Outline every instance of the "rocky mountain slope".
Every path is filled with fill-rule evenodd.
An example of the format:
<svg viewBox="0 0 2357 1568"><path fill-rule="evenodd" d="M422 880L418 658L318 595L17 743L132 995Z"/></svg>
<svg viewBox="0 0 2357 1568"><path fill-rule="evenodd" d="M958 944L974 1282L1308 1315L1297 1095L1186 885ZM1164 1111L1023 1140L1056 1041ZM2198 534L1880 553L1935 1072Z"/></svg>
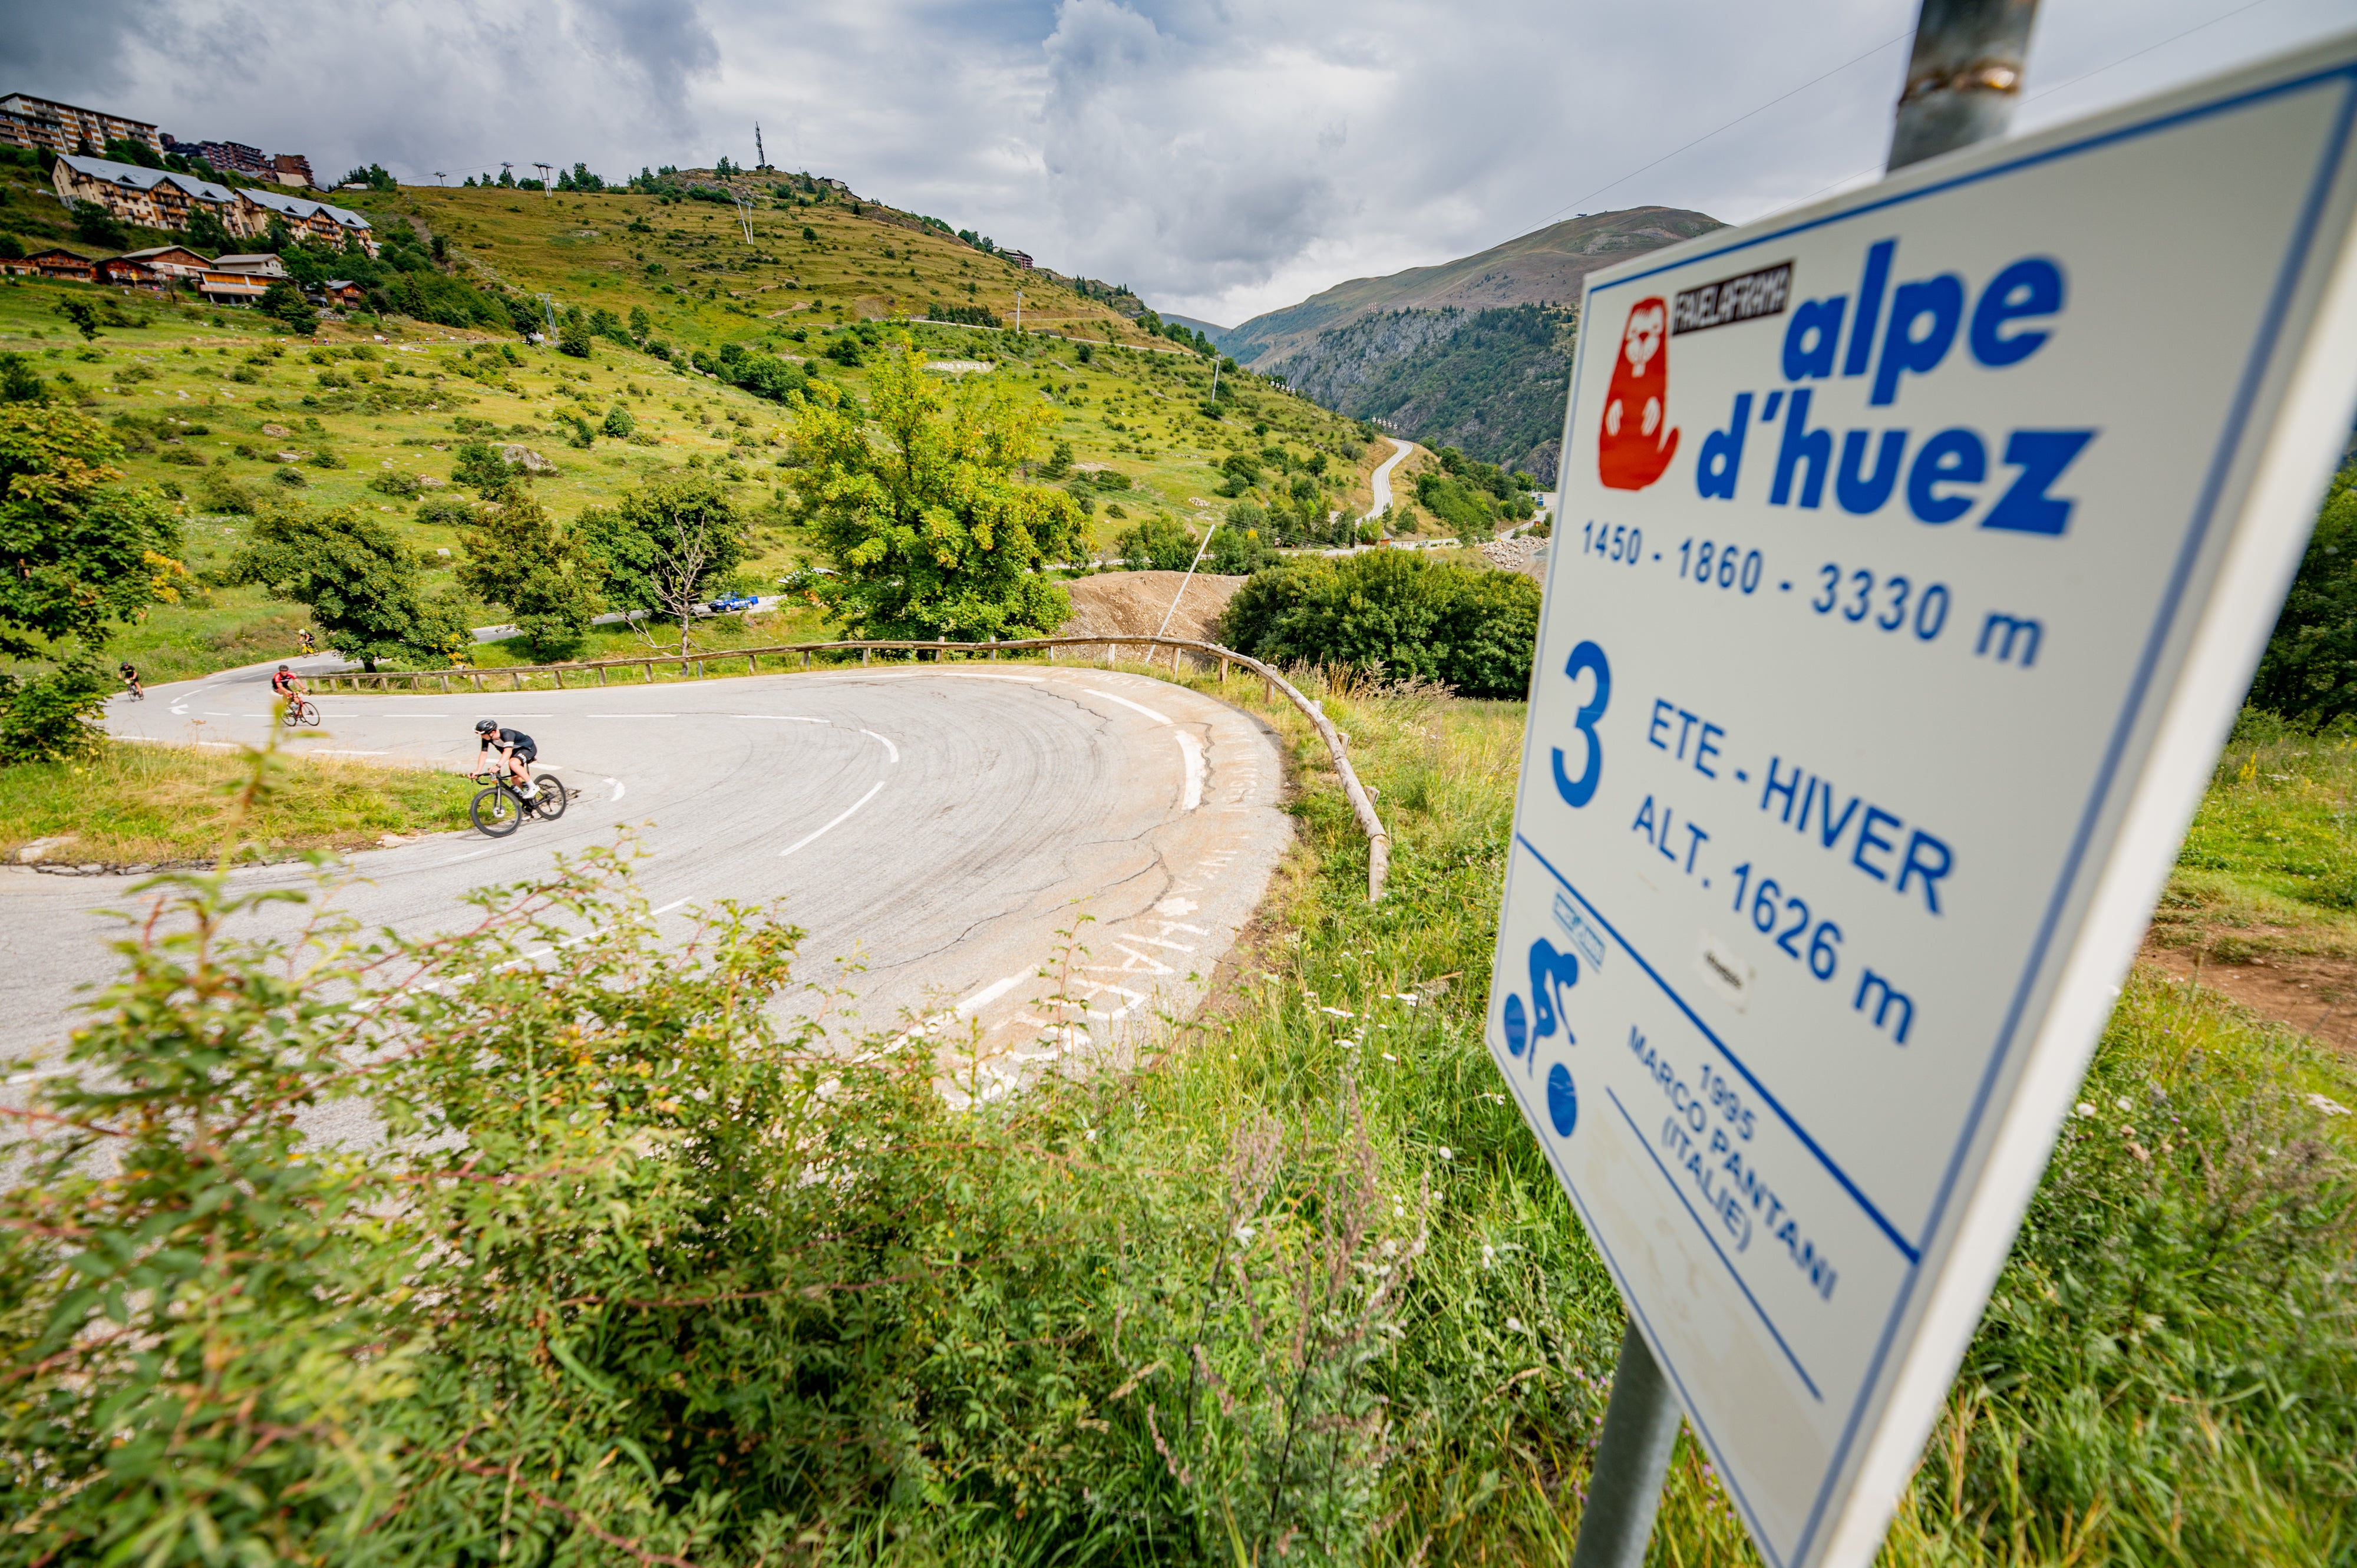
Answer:
<svg viewBox="0 0 2357 1568"><path fill-rule="evenodd" d="M1484 460L1523 468L1551 483L1565 396L1575 306L1588 274L1723 226L1702 212L1647 207L1575 218L1452 263L1348 282L1211 337L1228 353L1329 408L1367 419L1429 446L1456 446Z"/></svg>

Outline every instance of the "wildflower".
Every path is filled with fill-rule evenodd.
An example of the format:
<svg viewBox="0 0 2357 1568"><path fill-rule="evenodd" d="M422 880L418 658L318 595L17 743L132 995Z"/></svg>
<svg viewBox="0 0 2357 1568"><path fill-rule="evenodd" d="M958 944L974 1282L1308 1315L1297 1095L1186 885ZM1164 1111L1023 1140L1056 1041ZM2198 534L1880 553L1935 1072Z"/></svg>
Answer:
<svg viewBox="0 0 2357 1568"><path fill-rule="evenodd" d="M1521 1333L1526 1332L1525 1327L1517 1317L1510 1316L1505 1321L1505 1326L1509 1332Z"/></svg>
<svg viewBox="0 0 2357 1568"><path fill-rule="evenodd" d="M1447 1146L1442 1146L1437 1149L1438 1157L1444 1161L1453 1161L1454 1156L1453 1150Z"/></svg>
<svg viewBox="0 0 2357 1568"><path fill-rule="evenodd" d="M2131 1101L2125 1096L2115 1098L2115 1103L2118 1109L2124 1112L2132 1112L2133 1108Z"/></svg>
<svg viewBox="0 0 2357 1568"><path fill-rule="evenodd" d="M2097 1113L2096 1109L2091 1102L2082 1101L2075 1106L2076 1114L2082 1118L2093 1118Z"/></svg>
<svg viewBox="0 0 2357 1568"><path fill-rule="evenodd" d="M1496 1258L1495 1247L1485 1243L1482 1248L1482 1266L1485 1270L1493 1269Z"/></svg>

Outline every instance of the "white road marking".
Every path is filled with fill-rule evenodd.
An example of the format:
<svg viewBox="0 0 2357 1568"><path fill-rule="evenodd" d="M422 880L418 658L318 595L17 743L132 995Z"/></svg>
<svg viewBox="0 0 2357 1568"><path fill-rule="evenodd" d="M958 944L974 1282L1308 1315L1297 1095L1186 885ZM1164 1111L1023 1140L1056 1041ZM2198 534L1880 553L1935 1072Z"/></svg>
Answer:
<svg viewBox="0 0 2357 1568"><path fill-rule="evenodd" d="M893 764L897 765L899 757L897 748L893 742L887 737L876 732L862 728L861 733L877 740L887 747Z"/></svg>
<svg viewBox="0 0 2357 1568"><path fill-rule="evenodd" d="M1181 729L1173 732L1183 757L1186 773L1181 810L1192 811L1201 805L1206 774L1202 746L1194 735Z"/></svg>
<svg viewBox="0 0 2357 1568"><path fill-rule="evenodd" d="M779 853L780 857L790 856L846 820L876 795L883 787L884 781L879 779L870 789L850 807L824 825Z"/></svg>
<svg viewBox="0 0 2357 1568"><path fill-rule="evenodd" d="M337 748L304 747L303 755L331 755L362 757L384 756L391 754L384 750L365 750Z"/></svg>
<svg viewBox="0 0 2357 1568"><path fill-rule="evenodd" d="M1172 723L1168 716L1143 704L1098 687L1091 686L1084 688L1092 693L1134 710L1162 725L1168 725Z"/></svg>
<svg viewBox="0 0 2357 1568"><path fill-rule="evenodd" d="M676 713L630 712L629 713L591 713L582 716L602 718L672 718L679 716Z"/></svg>
<svg viewBox="0 0 2357 1568"><path fill-rule="evenodd" d="M686 897L682 897L663 906L650 911L651 917L658 917L682 907L690 900Z"/></svg>
<svg viewBox="0 0 2357 1568"><path fill-rule="evenodd" d="M743 719L774 719L783 722L813 724L826 724L831 722L823 718L795 715L755 714L737 714L726 716Z"/></svg>
<svg viewBox="0 0 2357 1568"><path fill-rule="evenodd" d="M1035 683L1044 682L1044 677L976 671L948 671L958 678L983 679Z"/></svg>
<svg viewBox="0 0 2357 1568"><path fill-rule="evenodd" d="M610 799L617 801L623 797L626 791L626 787L620 780L608 777L605 781L612 786L613 793Z"/></svg>
<svg viewBox="0 0 2357 1568"><path fill-rule="evenodd" d="M1028 972L1003 978L982 988L956 1004L952 1011L958 1016L969 1016L1001 997L1030 977Z"/></svg>

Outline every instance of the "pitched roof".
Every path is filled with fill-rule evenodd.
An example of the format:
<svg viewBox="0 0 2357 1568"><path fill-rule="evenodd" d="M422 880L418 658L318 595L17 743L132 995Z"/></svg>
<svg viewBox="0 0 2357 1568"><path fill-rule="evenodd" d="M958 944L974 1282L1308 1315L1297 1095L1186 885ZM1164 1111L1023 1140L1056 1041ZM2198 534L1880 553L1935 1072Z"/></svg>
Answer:
<svg viewBox="0 0 2357 1568"><path fill-rule="evenodd" d="M174 244L143 249L125 252L119 259L146 262L153 258L168 256L176 253L188 257L201 264L212 264L209 259L186 246Z"/></svg>
<svg viewBox="0 0 2357 1568"><path fill-rule="evenodd" d="M155 169L76 155L59 155L59 160L83 176L132 189L151 190L163 184L171 184L188 195L204 200L225 203L231 201L233 194L228 188L178 172Z"/></svg>
<svg viewBox="0 0 2357 1568"><path fill-rule="evenodd" d="M328 204L257 188L249 188L242 194L256 205L301 220L307 220L315 214L324 212L336 223L346 229L368 230L371 226L366 219L355 212Z"/></svg>

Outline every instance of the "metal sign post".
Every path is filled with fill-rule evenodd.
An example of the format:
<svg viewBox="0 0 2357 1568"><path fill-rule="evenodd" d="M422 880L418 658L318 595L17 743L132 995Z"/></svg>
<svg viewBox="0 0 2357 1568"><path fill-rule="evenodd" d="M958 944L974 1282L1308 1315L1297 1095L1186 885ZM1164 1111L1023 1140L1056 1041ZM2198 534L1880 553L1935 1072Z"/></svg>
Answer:
<svg viewBox="0 0 2357 1568"><path fill-rule="evenodd" d="M1770 1568L1869 1563L1971 1337L2272 625L2357 401L2357 35L2062 127L1931 156L1997 123L2013 93L2027 6L1930 7L1883 183L1636 260L1588 279L1488 1019L1491 1053L1628 1305L1630 1324L1575 1560L1584 1568L1641 1563L1679 1415L1687 1420Z"/></svg>

